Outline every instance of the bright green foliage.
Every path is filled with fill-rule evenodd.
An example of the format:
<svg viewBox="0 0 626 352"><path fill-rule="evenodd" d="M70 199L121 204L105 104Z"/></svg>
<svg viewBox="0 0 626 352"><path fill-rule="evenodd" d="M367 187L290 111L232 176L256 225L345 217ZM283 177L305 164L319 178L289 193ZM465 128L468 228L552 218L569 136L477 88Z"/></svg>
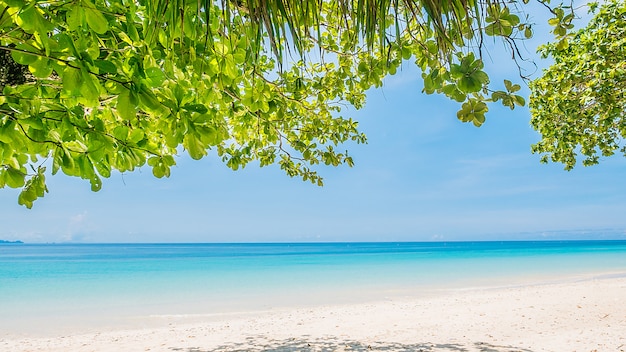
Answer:
<svg viewBox="0 0 626 352"><path fill-rule="evenodd" d="M213 151L234 171L256 160L261 166L276 164L288 174L322 185L322 179L312 168L317 164L336 165L354 163L348 153L337 148L346 141L365 143L365 136L357 130L357 122L341 116L341 108L348 103L358 109L364 105L366 89L381 86L384 76L396 73L403 61L413 59L423 72L425 93L442 93L461 104L458 119L479 126L484 122L489 103L499 101L512 108L525 100L514 94L520 87L505 80L505 91L493 91L479 55L483 35L501 37L508 43L531 35L529 24L523 24L504 2L430 1L377 2L336 0L312 1L258 1L226 2L173 0L0 0L0 50L10 51L15 62L27 66L32 76L27 83L5 86L0 97L0 187L23 188L18 202L28 207L46 192L43 162L51 160L51 174L61 173L89 180L93 191L98 191L114 169L124 173L148 164L155 177L168 177L176 155L183 150L196 160ZM297 48L296 62L285 62L285 55L287 27Z"/></svg>
<svg viewBox="0 0 626 352"><path fill-rule="evenodd" d="M519 16L510 13L509 7L501 7L496 5L488 6L486 22L489 23L485 28L486 34L493 36L497 35L510 36L513 32L520 22Z"/></svg>
<svg viewBox="0 0 626 352"><path fill-rule="evenodd" d="M550 160L563 163L568 170L575 166L578 152L584 156L583 165L597 164L601 156L611 156L617 149L626 156L626 145L623 140L626 136L626 2L613 0L601 6L587 27L570 36L565 37L555 44L545 45L542 49L543 55L554 58L554 64L544 72L542 77L532 82L530 104L532 115L532 125L542 136L542 140L533 146L533 152L544 154L541 161L546 162Z"/></svg>

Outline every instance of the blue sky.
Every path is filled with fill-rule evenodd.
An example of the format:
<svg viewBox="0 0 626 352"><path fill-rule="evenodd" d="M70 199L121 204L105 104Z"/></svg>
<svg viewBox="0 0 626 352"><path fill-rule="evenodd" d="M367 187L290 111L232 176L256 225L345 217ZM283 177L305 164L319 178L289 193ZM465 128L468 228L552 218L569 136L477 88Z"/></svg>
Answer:
<svg viewBox="0 0 626 352"><path fill-rule="evenodd" d="M589 167L579 166L567 173L560 164L540 165L538 155L531 154L529 146L540 138L529 126L530 115L527 108L510 109L493 106L481 128L456 120L457 104L439 96L422 94L419 73L408 63L398 75L386 79L384 88L370 91L366 107L352 114L368 137L368 145L346 145L357 164L353 167L319 168L326 185L321 188L284 175L277 167L259 168L254 164L236 172L231 171L214 156L198 161L181 156L169 179L155 179L148 168L122 175L118 173L106 180L102 192L90 192L88 182L57 175L48 179L49 193L30 210L17 205L17 190L0 190L0 238L35 242L163 242L364 241L491 240L585 238L626 238L626 184L622 181L626 171L626 159L620 156L603 159L600 165ZM486 64L494 82L506 77L517 78L517 71L505 52L491 48Z"/></svg>

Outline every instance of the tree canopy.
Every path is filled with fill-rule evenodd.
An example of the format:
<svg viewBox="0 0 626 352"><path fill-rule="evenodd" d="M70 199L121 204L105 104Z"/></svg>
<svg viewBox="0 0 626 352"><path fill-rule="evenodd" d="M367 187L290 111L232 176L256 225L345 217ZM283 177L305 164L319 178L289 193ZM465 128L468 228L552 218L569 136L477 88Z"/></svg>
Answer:
<svg viewBox="0 0 626 352"><path fill-rule="evenodd" d="M395 74L402 63L411 59L421 70L426 94L440 93L459 103L458 119L480 127L492 102L512 108L526 103L514 81L518 73L503 82L491 82L481 59L484 37L497 37L509 46L514 59L518 58L517 41L532 37L532 25L525 17L524 7L527 1L421 0L218 1L151 0L0 0L0 59L4 67L0 75L0 187L23 188L17 202L28 207L46 192L45 175L61 173L87 179L95 192L113 171L126 172L148 164L155 177L168 177L178 155L184 151L197 160L213 151L234 171L255 160L262 166L276 164L288 174L322 185L322 179L315 170L315 164L337 165L354 163L347 151L339 149L345 141L366 142L355 121L343 115L345 105L362 108L367 88L382 86L383 77ZM557 43L548 47L559 52L566 45L573 15L570 7L550 7L548 0L539 0L551 13Z"/></svg>
<svg viewBox="0 0 626 352"><path fill-rule="evenodd" d="M590 9L597 12L587 27L569 35L563 45L555 42L541 47L542 56L554 58L554 64L544 71L541 77L532 82L530 105L532 117L531 124L541 135L541 140L533 146L533 152L542 154L542 162L552 161L564 163L567 170L575 167L578 152L584 156L583 165L591 165L599 163L600 156L612 156L617 150L626 156L626 73L626 2L613 0L606 3L598 9L596 4Z"/></svg>

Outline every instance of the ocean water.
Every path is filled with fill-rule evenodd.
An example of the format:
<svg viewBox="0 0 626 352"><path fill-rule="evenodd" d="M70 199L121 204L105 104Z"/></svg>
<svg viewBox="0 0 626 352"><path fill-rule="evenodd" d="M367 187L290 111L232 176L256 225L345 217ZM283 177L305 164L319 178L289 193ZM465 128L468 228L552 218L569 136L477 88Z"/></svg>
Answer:
<svg viewBox="0 0 626 352"><path fill-rule="evenodd" d="M169 320L191 321L240 312L322 304L336 304L436 294L444 290L521 285L573 280L586 280L606 276L626 276L626 241L539 241L535 242L448 242L396 243L196 244L92 244L0 245L0 334L40 334L114 327L141 327Z"/></svg>

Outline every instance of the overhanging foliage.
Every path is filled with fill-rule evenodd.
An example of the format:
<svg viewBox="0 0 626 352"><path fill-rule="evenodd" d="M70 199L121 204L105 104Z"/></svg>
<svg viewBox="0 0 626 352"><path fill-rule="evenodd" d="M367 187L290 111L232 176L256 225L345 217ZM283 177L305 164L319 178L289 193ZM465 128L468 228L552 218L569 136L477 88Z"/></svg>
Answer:
<svg viewBox="0 0 626 352"><path fill-rule="evenodd" d="M626 2L613 0L599 7L593 4L592 9L598 9L594 17L587 27L566 37L566 41L545 45L542 49L543 56L554 58L554 64L544 71L541 77L530 84L532 92L530 103L532 117L531 124L542 136L541 141L533 146L533 152L542 154L542 162L552 161L563 163L568 171L576 165L578 152L584 156L583 165L597 164L602 156L612 156L617 150L626 156L626 60Z"/></svg>
<svg viewBox="0 0 626 352"><path fill-rule="evenodd" d="M344 104L362 108L367 88L380 86L385 75L395 74L402 62L411 59L423 71L425 93L441 93L460 103L458 119L481 126L490 103L499 102L511 108L525 103L516 93L521 87L508 80L494 89L480 59L483 36L501 37L516 57L516 41L532 36L531 26L523 20L523 2L474 1L358 1L336 0L314 1L247 1L229 2L169 0L27 0L0 0L0 50L11 53L12 60L27 67L33 79L5 86L0 97L0 187L22 188L18 202L28 207L47 191L45 161L51 159L52 174L59 172L89 180L94 191L101 189L103 177L109 177L114 169L124 173L148 164L156 178L168 176L182 148L195 160L213 150L234 171L257 159L261 166L277 164L288 174L322 185L322 179L313 168L317 164L336 165L353 163L348 153L337 148L346 141L366 142L355 121L341 115ZM568 27L571 19L559 8L555 10L555 29ZM297 50L288 55L291 42Z"/></svg>

